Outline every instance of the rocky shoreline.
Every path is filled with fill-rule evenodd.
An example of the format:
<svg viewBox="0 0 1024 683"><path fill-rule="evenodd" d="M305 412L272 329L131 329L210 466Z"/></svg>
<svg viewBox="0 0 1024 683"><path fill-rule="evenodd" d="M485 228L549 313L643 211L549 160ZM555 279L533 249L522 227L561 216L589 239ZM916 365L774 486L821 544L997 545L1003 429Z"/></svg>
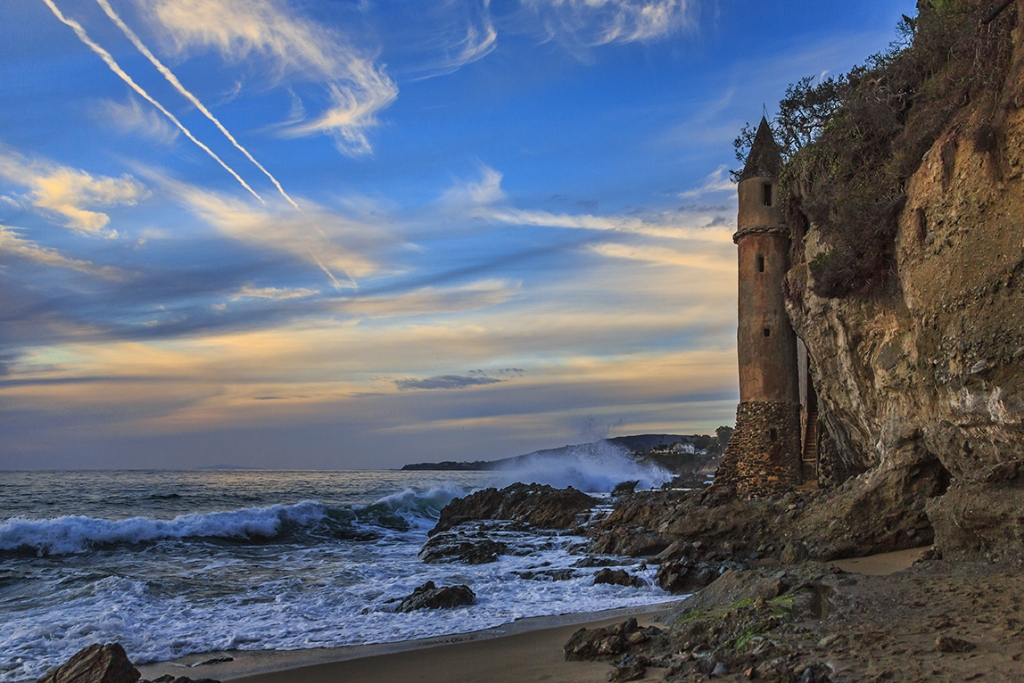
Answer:
<svg viewBox="0 0 1024 683"><path fill-rule="evenodd" d="M660 626L639 627L635 619L599 629L579 629L564 646L566 660L607 661L610 680L760 680L784 683L808 683L899 680L1019 680L1024 671L1024 597L1020 596L1021 564L1012 562L948 561L937 548L923 549L913 568L887 576L866 576L843 571L828 561L876 548L892 550L932 540L931 528L913 518L885 534L859 535L870 521L839 517L832 537L800 536L844 501L845 492L804 491L762 500L740 500L727 488L640 491L619 496L610 507L576 490L520 483L501 490L487 489L450 502L420 553L423 562L487 563L512 550L499 539L510 530L579 535L588 540L578 548L580 559L568 573L537 570L522 578L556 582L592 570L595 582L633 586L644 580L622 569L611 569L617 555L658 565L657 582L668 592L692 595ZM135 683L141 677L118 645L94 645L39 680L49 683L71 682ZM471 606L477 598L469 586L436 586L429 582L396 604L399 611ZM165 683L190 683L184 676Z"/></svg>

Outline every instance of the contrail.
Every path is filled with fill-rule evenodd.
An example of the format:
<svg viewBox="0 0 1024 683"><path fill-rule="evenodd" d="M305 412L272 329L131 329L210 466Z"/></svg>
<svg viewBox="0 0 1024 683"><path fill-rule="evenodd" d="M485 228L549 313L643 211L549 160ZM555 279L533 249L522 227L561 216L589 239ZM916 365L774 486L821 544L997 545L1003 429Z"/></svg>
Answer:
<svg viewBox="0 0 1024 683"><path fill-rule="evenodd" d="M89 38L84 29L77 21L66 18L56 6L52 0L42 0L59 20L73 30L82 42L92 50L107 64L109 68L139 94L164 114L192 141L223 167L227 171L247 190L260 201L265 204L264 200L232 169L208 147L197 139L176 117L154 99L125 72L116 62L111 55L100 46Z"/></svg>
<svg viewBox="0 0 1024 683"><path fill-rule="evenodd" d="M293 207L301 212L299 206L285 191L277 179L246 150L214 115L202 104L200 100L184 87L178 79L142 42L138 36L125 23L114 10L107 0L96 0L100 6L111 20L120 28L125 35L165 78L172 85L212 122L213 122L228 140L270 179L280 193Z"/></svg>

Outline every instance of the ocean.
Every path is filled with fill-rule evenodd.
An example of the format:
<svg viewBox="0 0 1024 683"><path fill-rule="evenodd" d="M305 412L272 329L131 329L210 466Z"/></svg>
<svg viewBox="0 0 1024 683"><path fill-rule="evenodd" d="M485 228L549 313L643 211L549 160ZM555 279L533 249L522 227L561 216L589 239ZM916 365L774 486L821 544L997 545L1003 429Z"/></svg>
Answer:
<svg viewBox="0 0 1024 683"><path fill-rule="evenodd" d="M594 567L576 568L585 539L565 533L544 532L504 534L511 551L494 564L424 564L416 556L443 507L451 499L488 486L503 486L520 479L606 492L616 479L639 478L654 486L666 475L651 470L610 473L607 461L566 468L545 466L534 472L265 471L0 471L0 683L33 680L90 643L119 641L136 664L164 661L190 654L223 650L302 649L389 642L480 630L526 617L585 612L663 602L673 598L656 586L652 571L635 563L624 567L648 580L647 588L593 585ZM438 585L468 584L477 595L477 604L463 608L396 613L396 602L430 579ZM552 581L546 571L573 568L571 579Z"/></svg>

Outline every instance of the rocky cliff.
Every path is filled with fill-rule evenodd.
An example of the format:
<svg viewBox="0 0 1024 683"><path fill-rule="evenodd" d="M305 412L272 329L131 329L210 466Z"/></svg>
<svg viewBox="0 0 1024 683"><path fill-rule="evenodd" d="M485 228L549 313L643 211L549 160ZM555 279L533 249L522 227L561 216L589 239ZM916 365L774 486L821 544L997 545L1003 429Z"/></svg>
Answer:
<svg viewBox="0 0 1024 683"><path fill-rule="evenodd" d="M920 529L925 514L934 530L936 544L950 554L1024 557L1024 23L1019 20L1024 1L1018 0L1001 15L1003 34L979 26L980 40L1007 40L1007 56L996 68L979 62L993 86L972 100L949 103L944 122L901 190L903 194L885 286L866 294L827 297L816 294L812 261L831 247L828 234L809 215L796 227L787 286L787 308L798 336L806 342L827 435L819 475L826 486L842 484L820 515L809 515L802 530L808 539L828 535L837 512L847 516L843 523L868 522L879 507L904 508L907 519L901 530ZM797 204L813 201L814 178L791 184ZM914 538L895 538L891 545L912 545Z"/></svg>

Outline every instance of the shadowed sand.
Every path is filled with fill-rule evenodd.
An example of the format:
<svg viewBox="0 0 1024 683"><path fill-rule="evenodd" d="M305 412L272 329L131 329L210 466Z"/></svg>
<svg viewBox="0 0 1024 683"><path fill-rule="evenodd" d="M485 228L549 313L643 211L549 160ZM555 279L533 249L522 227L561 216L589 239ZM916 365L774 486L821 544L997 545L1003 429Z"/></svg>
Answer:
<svg viewBox="0 0 1024 683"><path fill-rule="evenodd" d="M643 626L674 610L675 602L643 608L629 608L597 613L526 619L485 631L395 643L314 650L212 653L140 667L145 677L150 679L165 673L229 680L233 683L314 683L343 681L347 683L378 683L382 681L399 681L403 683L521 683L531 681L550 681L562 683L595 683L607 681L608 662L565 662L562 647L579 627L593 628L618 623L628 616L636 616ZM833 562L845 571L869 575L887 575L910 567L925 549L920 548L866 557ZM234 661L197 665L218 657L231 656Z"/></svg>

